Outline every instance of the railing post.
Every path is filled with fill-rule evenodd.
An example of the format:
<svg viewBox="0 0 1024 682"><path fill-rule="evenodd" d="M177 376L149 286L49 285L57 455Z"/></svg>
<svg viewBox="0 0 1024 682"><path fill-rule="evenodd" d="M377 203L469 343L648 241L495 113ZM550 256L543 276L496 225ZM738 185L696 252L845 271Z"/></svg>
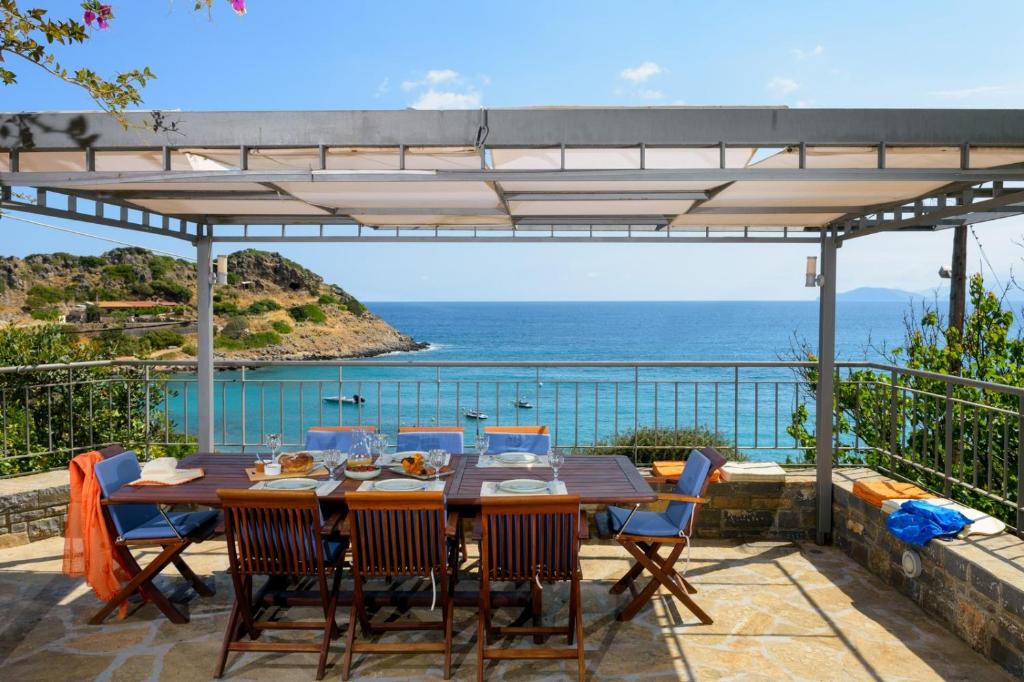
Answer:
<svg viewBox="0 0 1024 682"><path fill-rule="evenodd" d="M899 427L899 423L897 419L897 405L898 405L896 384L897 380L897 375L895 369L890 370L891 390L890 425L890 458L889 465L891 471L895 471L895 459L897 447L897 436Z"/></svg>
<svg viewBox="0 0 1024 682"><path fill-rule="evenodd" d="M953 383L946 381L946 389L944 423L945 434L944 441L945 458L944 463L944 488L943 493L945 498L950 498L952 491L953 457L953 406L952 399Z"/></svg>
<svg viewBox="0 0 1024 682"><path fill-rule="evenodd" d="M144 448L145 458L148 462L150 458L150 451L151 431L150 427L151 405L150 382L150 365L145 365L144 370L145 402L144 437L145 441Z"/></svg>
<svg viewBox="0 0 1024 682"><path fill-rule="evenodd" d="M240 438L241 450L244 454L246 446L246 366L242 365L240 369L240 423L241 433Z"/></svg>
<svg viewBox="0 0 1024 682"><path fill-rule="evenodd" d="M198 452L212 452L214 448L214 384L213 380L214 362L213 355L212 240L210 236L204 235L197 238L197 325L198 329L197 356L198 363L197 372L197 408Z"/></svg>
<svg viewBox="0 0 1024 682"><path fill-rule="evenodd" d="M1016 523L1018 536L1024 538L1024 394L1018 394L1019 409L1018 412L1018 436L1017 467L1018 482L1016 504L1017 502L1017 510Z"/></svg>
<svg viewBox="0 0 1024 682"><path fill-rule="evenodd" d="M639 366L634 366L634 412L633 435L633 447L632 460L635 465L637 461L638 449L639 408Z"/></svg>

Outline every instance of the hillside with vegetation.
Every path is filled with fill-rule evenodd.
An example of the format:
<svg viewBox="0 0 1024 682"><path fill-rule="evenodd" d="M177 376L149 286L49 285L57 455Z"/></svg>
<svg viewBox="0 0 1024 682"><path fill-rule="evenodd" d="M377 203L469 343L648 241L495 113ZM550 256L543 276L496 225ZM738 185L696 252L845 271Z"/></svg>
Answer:
<svg viewBox="0 0 1024 682"><path fill-rule="evenodd" d="M98 256L78 256L62 253L0 258L0 322L23 326L59 323L104 347L110 355L162 358L187 358L195 355L195 321L196 271L193 263L135 248L118 248ZM369 356L424 347L368 311L362 303L338 286L326 283L321 276L278 254L250 249L229 254L229 282L214 289L215 352L218 357L237 359L319 359Z"/></svg>

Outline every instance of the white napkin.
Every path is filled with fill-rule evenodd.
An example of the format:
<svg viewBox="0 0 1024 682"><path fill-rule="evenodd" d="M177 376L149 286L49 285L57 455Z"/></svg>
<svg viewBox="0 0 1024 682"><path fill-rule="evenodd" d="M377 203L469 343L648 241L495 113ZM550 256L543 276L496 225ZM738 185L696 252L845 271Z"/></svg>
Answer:
<svg viewBox="0 0 1024 682"><path fill-rule="evenodd" d="M481 455L477 461L476 466L482 468L520 468L531 469L537 467L550 467L548 455L539 455L535 462L506 463L498 460L496 455Z"/></svg>
<svg viewBox="0 0 1024 682"><path fill-rule="evenodd" d="M542 491L526 493L514 493L505 491L498 488L500 482L486 481L482 483L480 497L505 496L544 495L564 495L568 494L565 482L560 480L554 486L549 482L547 488Z"/></svg>

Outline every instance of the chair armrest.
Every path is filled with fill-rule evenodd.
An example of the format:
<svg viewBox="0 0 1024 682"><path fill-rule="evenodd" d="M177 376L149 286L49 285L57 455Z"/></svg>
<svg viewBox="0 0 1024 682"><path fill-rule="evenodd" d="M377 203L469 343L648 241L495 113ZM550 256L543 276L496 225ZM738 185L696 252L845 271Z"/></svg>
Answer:
<svg viewBox="0 0 1024 682"><path fill-rule="evenodd" d="M677 493L657 493L658 501L664 501L687 502L698 504L703 504L708 502L707 498L703 498L679 494Z"/></svg>
<svg viewBox="0 0 1024 682"><path fill-rule="evenodd" d="M450 537L457 537L459 532L460 520L459 514L456 512L449 512L447 518L445 530L447 535Z"/></svg>

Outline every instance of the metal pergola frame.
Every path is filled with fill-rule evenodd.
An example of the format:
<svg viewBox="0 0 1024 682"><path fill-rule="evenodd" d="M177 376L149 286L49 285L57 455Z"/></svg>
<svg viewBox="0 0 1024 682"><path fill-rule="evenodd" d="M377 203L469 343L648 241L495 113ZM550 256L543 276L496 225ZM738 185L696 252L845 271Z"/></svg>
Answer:
<svg viewBox="0 0 1024 682"><path fill-rule="evenodd" d="M837 250L845 241L879 233L932 231L1024 214L1024 163L987 167L972 167L972 154L990 148L1024 148L1024 110L907 110L891 109L665 108L554 108L429 111L132 112L127 128L105 113L33 112L0 114L0 208L80 221L187 241L196 247L198 266L198 387L199 449L213 449L213 360L212 255L214 243L376 242L381 243L789 243L821 245L817 410L818 542L827 542L831 527L832 414ZM280 183L366 183L484 182L496 192L500 208L349 207L312 214L275 210L302 201L280 187ZM874 205L771 205L721 208L703 205L725 186L745 182L931 182L937 189ZM508 202L573 201L688 201L687 216L708 215L708 226L672 227L673 214L515 215ZM704 190L501 190L499 182L682 182L707 184ZM269 210L245 215L154 212L135 202L173 199L261 201ZM354 215L416 215L426 212L447 216L496 216L510 219L510 225L407 225L388 227L361 224ZM479 169L414 170L405 165L410 149L466 147L479 153ZM339 148L397 150L398 167L390 170L331 170L327 161L329 150ZM581 169L566 166L567 151L592 148L630 150L639 156L637 168ZM561 160L555 169L496 169L489 161L496 149L556 150ZM655 149L700 149L718 156L717 168L649 168L645 157ZM722 213L760 215L839 214L826 224L780 226L716 225ZM888 157L906 147L957 149L959 162L953 167L893 167ZM808 164L808 152L818 148L871 148L874 167L824 168ZM307 170L249 169L254 150L308 150L319 162ZM220 170L175 170L171 155L183 148L218 149L238 160L231 168ZM729 150L754 147L797 154L796 168L730 167ZM159 157L161 170L97 171L97 155L112 152L144 152ZM68 152L80 160L80 170L22 171L23 153ZM262 189L226 192L227 183L257 185Z"/></svg>

